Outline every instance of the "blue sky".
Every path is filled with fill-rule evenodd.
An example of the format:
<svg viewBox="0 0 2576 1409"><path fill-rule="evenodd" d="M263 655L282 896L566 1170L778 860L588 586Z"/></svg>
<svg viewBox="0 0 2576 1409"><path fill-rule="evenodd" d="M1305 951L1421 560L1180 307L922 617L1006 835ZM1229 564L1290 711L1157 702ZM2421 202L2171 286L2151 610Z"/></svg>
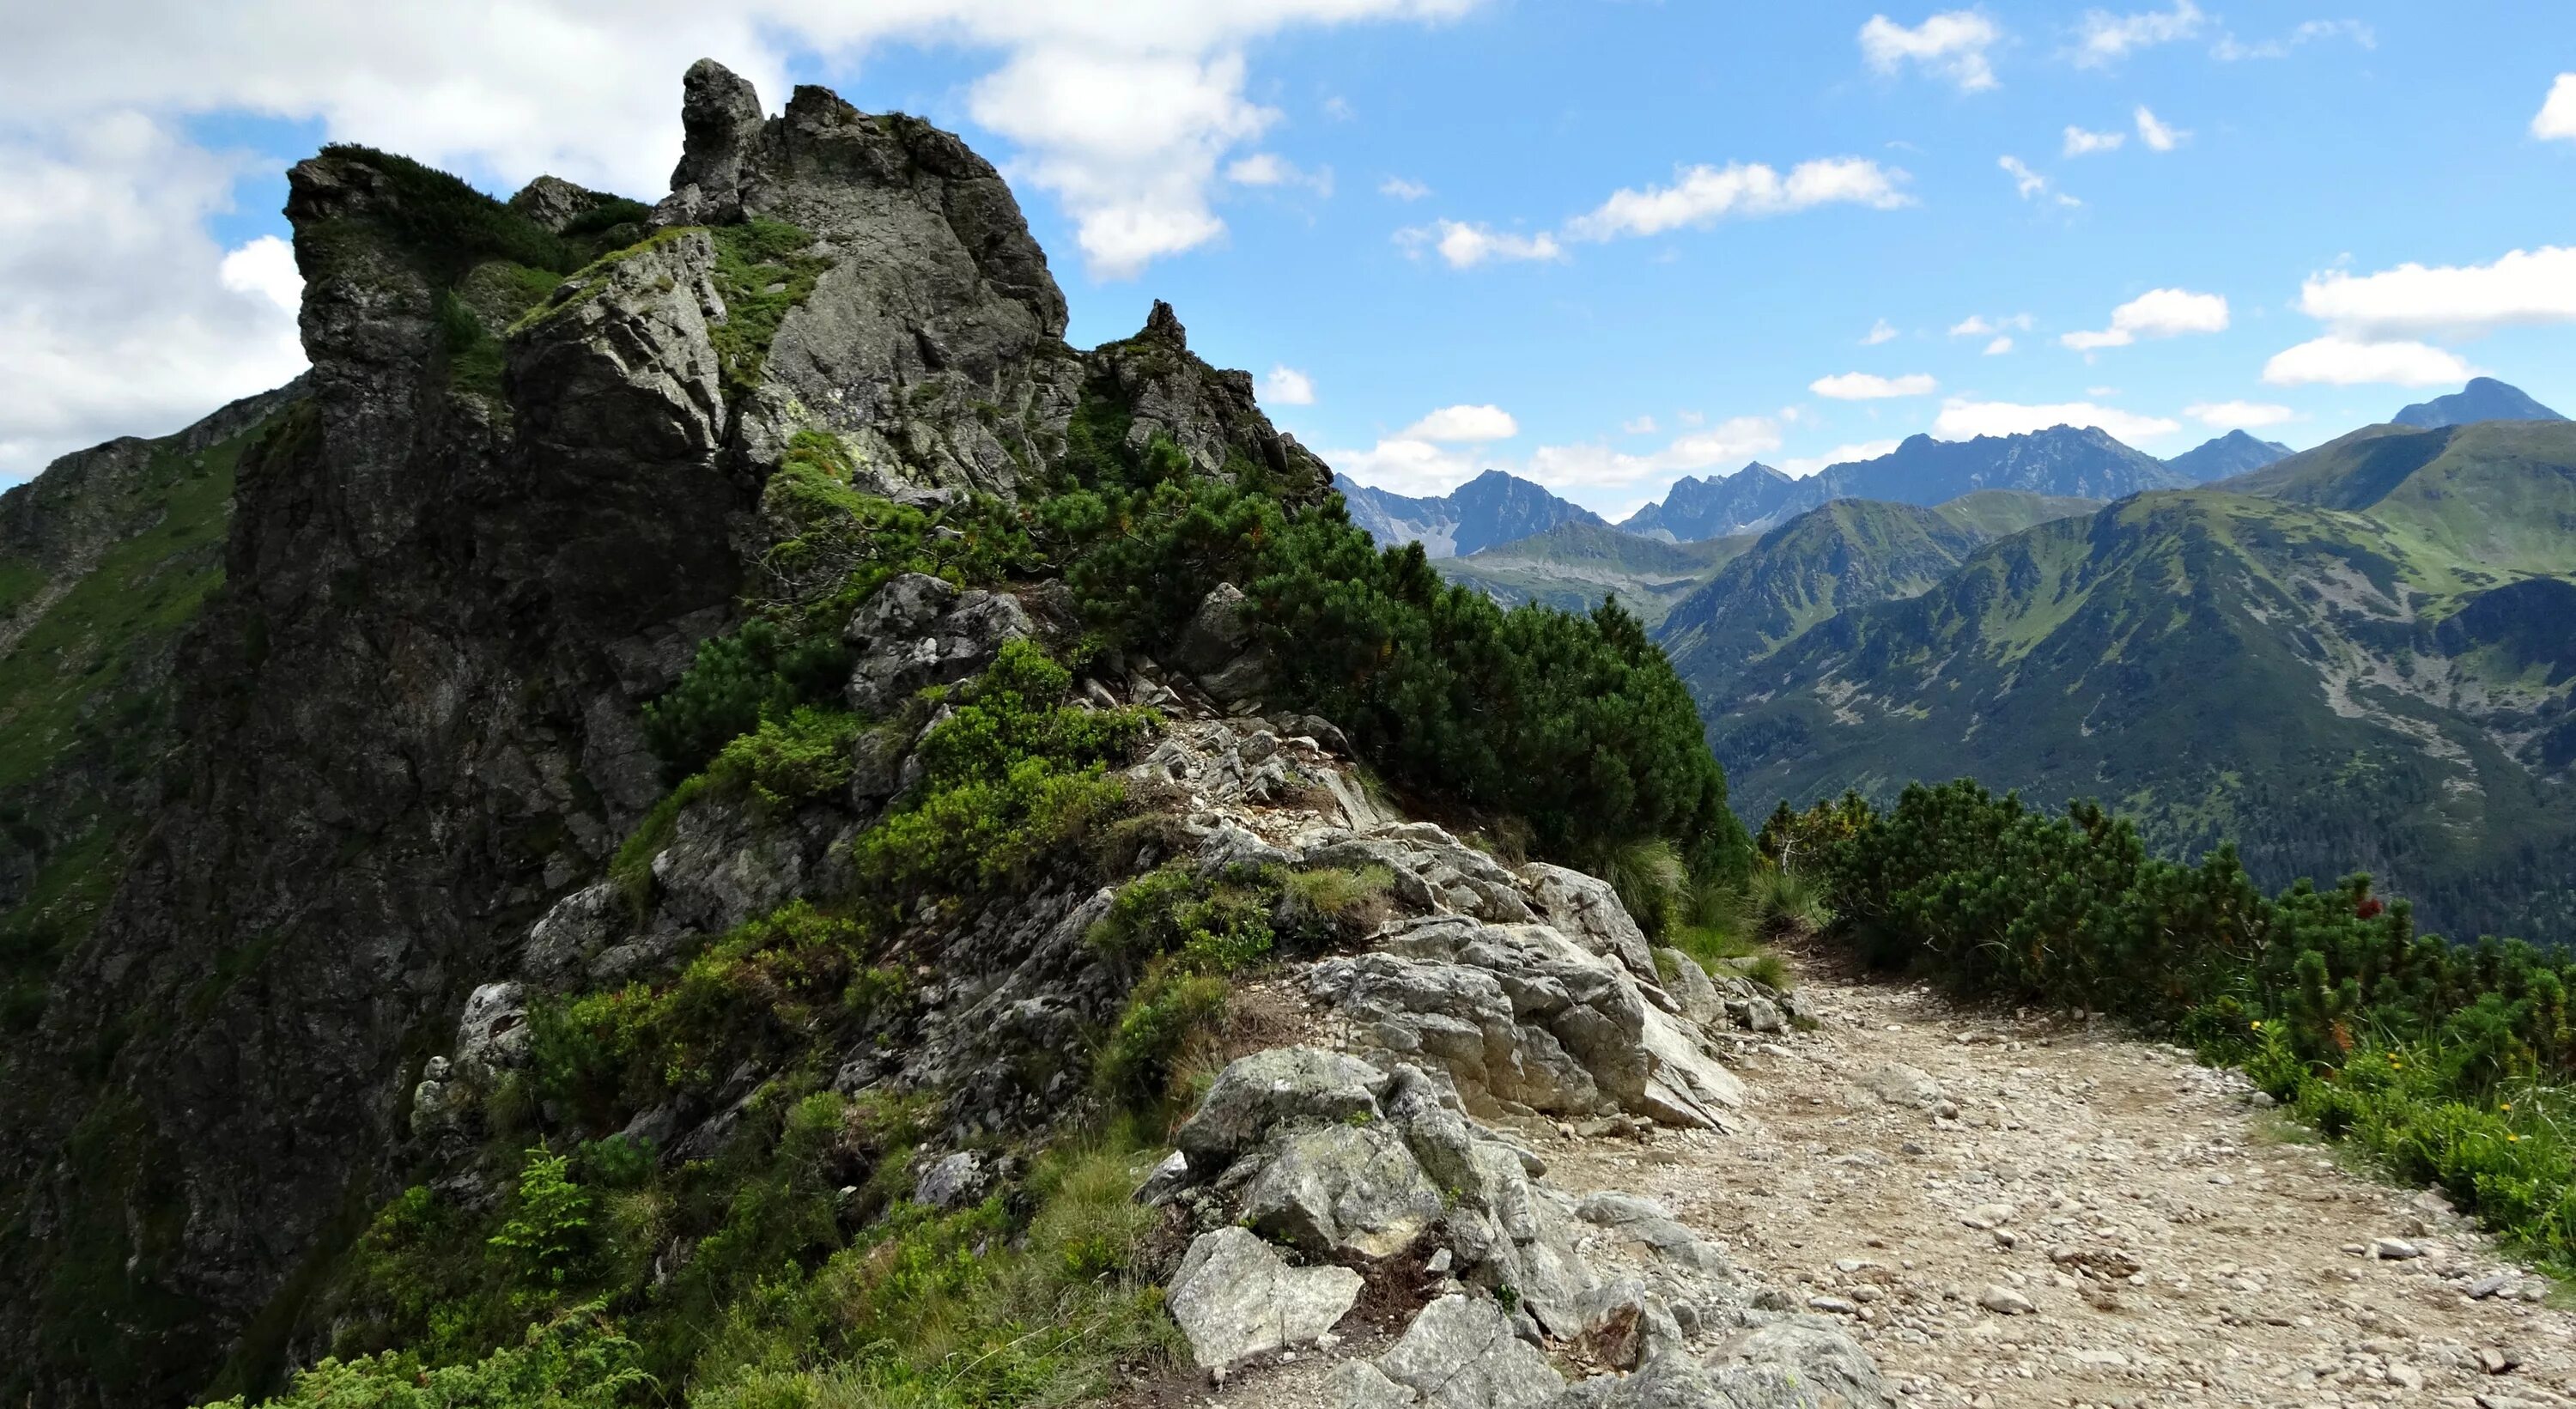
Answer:
<svg viewBox="0 0 2576 1409"><path fill-rule="evenodd" d="M2576 411L2576 174L2576 64L2576 5L1986 5L1972 9L1565 0L1291 0L1275 5L1112 3L1076 21L996 0L905 0L865 23L787 1L665 40L628 36L579 86L460 42L430 57L386 53L367 92L275 68L294 59L243 49L237 85L154 69L99 98L37 93L6 116L27 161L97 169L69 152L85 126L131 113L229 177L221 191L162 215L224 293L265 356L211 359L235 380L279 366L274 319L294 294L260 258L288 163L328 136L408 148L504 193L542 166L651 197L673 154L677 74L691 43L753 75L774 110L786 80L828 82L865 109L912 109L962 133L1008 172L1071 300L1077 344L1133 332L1153 297L1174 302L1203 356L1262 375L1272 416L1359 480L1432 493L1494 465L1614 514L1656 495L1677 473L1727 471L1754 457L1797 471L1922 430L1946 436L2077 419L2171 455L2232 424L2305 447L2487 371ZM0 416L0 480L53 442ZM183 366L150 406L103 405L97 415L178 416L191 405ZM293 23L296 0L241 5L244 32ZM91 36L63 20L54 67L74 71ZM26 275L0 235L0 295ZM528 107L515 123L480 115L506 101ZM197 400L244 391L210 374Z"/></svg>

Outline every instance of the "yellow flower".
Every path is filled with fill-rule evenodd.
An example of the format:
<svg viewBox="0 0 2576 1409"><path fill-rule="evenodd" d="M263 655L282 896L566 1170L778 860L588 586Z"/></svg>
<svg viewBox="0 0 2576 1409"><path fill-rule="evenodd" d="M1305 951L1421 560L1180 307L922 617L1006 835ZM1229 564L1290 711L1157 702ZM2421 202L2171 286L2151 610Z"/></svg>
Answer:
<svg viewBox="0 0 2576 1409"><path fill-rule="evenodd" d="M2519 1138L2518 1134L2508 1134L2507 1138L2509 1143L2519 1143Z"/></svg>
<svg viewBox="0 0 2576 1409"><path fill-rule="evenodd" d="M2512 1104L2508 1102L2500 1104L2500 1110L2508 1112L2512 1109Z"/></svg>
<svg viewBox="0 0 2576 1409"><path fill-rule="evenodd" d="M2258 1031L2262 1029L2264 1025L2261 1020L2254 1020L2251 1024L2252 1029Z"/></svg>

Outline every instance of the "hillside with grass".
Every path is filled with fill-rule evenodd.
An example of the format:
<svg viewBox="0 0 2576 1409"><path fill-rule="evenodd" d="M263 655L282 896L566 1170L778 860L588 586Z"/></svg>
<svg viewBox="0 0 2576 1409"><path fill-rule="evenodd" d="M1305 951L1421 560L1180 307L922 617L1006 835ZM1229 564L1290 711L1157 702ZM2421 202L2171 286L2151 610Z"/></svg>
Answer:
<svg viewBox="0 0 2576 1409"><path fill-rule="evenodd" d="M2576 674L2550 621L2576 594L2576 443L2563 424L2535 423L2418 431L2371 428L2212 490L2147 495L1988 544L1922 596L1841 613L1713 692L1694 676L1714 745L1745 796L1811 801L1852 789L1884 801L1911 779L1963 775L2043 801L2091 797L2131 818L2158 852L2190 858L2232 842L2251 876L2267 887L2367 868L2434 930L2564 942L2576 934L2576 897L2563 862L2576 828L2567 772L2576 755Z"/></svg>
<svg viewBox="0 0 2576 1409"><path fill-rule="evenodd" d="M1460 557L1435 560L1437 569L1446 580L1480 591L1505 606L1533 602L1569 611L1587 611L1613 595L1651 631L1673 607L1754 543L1753 535L1674 543L1591 522L1571 522L1546 531Z"/></svg>

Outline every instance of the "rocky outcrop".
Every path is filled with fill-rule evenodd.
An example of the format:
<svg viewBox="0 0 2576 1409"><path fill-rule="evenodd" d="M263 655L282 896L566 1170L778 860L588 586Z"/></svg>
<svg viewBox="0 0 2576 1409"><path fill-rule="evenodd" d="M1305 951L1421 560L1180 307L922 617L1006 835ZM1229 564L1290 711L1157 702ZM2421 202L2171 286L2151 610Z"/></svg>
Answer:
<svg viewBox="0 0 2576 1409"><path fill-rule="evenodd" d="M1359 1274L1341 1266L1291 1267L1260 1238L1242 1228L1226 1228L1198 1238L1172 1280L1166 1301L1200 1368L1219 1373L1252 1356L1317 1342L1352 1308L1363 1282Z"/></svg>

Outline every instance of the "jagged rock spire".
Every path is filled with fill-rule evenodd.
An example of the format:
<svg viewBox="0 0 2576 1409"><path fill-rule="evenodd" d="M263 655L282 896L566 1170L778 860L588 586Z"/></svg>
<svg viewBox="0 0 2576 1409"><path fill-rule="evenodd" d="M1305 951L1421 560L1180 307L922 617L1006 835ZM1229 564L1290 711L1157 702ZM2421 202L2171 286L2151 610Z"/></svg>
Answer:
<svg viewBox="0 0 2576 1409"><path fill-rule="evenodd" d="M745 153L757 140L765 123L757 92L751 83L712 59L700 59L687 70L683 79L684 152L671 177L672 194L657 214L666 224L719 223L734 218L740 211L739 179Z"/></svg>

